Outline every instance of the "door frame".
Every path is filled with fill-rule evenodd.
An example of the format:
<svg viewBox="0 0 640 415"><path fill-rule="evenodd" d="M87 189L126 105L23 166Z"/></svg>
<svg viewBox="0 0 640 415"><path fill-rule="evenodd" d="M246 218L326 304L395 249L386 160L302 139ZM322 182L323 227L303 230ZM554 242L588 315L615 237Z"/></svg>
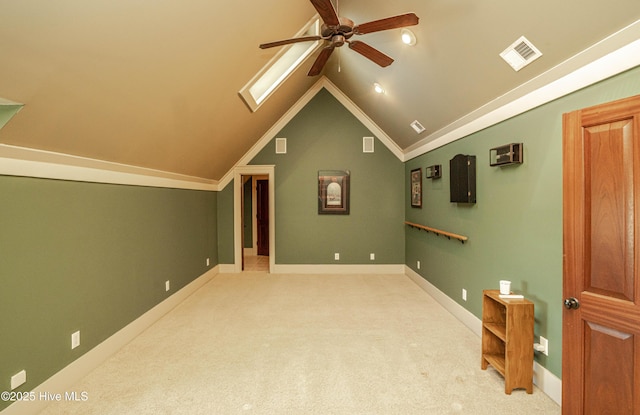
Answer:
<svg viewBox="0 0 640 415"><path fill-rule="evenodd" d="M269 209L269 272L273 274L275 266L275 172L275 165L249 165L245 166L237 166L234 170L234 272L238 273L242 273L242 260L243 256L242 235L242 216L241 207L242 193L243 189L242 182L242 176L249 176L262 175L268 177Z"/></svg>

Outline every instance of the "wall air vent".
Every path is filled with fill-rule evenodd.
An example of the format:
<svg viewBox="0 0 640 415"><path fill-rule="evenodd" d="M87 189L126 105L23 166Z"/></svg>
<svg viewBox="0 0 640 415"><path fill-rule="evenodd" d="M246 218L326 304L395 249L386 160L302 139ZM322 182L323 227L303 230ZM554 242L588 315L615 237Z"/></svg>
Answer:
<svg viewBox="0 0 640 415"><path fill-rule="evenodd" d="M363 153L374 153L374 137L363 137Z"/></svg>
<svg viewBox="0 0 640 415"><path fill-rule="evenodd" d="M278 154L286 154L287 152L287 139L285 138L276 138L275 141L275 153Z"/></svg>
<svg viewBox="0 0 640 415"><path fill-rule="evenodd" d="M413 121L410 125L416 132L417 133L419 134L425 131L425 127L423 126L416 120L417 121Z"/></svg>
<svg viewBox="0 0 640 415"><path fill-rule="evenodd" d="M500 54L501 57L516 71L518 71L541 56L542 54L529 40L522 36Z"/></svg>

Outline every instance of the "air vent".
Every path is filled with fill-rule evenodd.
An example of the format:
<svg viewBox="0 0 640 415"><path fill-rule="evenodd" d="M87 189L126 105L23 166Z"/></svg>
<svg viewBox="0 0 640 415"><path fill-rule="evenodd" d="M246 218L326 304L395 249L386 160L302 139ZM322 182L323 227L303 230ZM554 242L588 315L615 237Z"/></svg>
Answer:
<svg viewBox="0 0 640 415"><path fill-rule="evenodd" d="M275 141L275 153L278 154L286 154L287 152L287 143L286 138L276 138Z"/></svg>
<svg viewBox="0 0 640 415"><path fill-rule="evenodd" d="M523 36L522 36L499 55L516 71L518 71L541 56L542 54L532 43Z"/></svg>
<svg viewBox="0 0 640 415"><path fill-rule="evenodd" d="M374 153L374 138L372 137L363 137L363 153Z"/></svg>
<svg viewBox="0 0 640 415"><path fill-rule="evenodd" d="M418 134L423 132L425 131L425 127L423 126L416 120L417 121L413 121L410 125Z"/></svg>

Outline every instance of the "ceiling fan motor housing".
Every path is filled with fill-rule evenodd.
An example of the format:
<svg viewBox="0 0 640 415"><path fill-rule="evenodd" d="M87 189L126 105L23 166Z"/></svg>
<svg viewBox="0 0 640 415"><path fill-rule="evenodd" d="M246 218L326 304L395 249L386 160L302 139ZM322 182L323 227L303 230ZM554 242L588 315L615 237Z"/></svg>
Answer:
<svg viewBox="0 0 640 415"><path fill-rule="evenodd" d="M334 36L339 35L343 36L345 39L349 39L353 34L353 30L355 23L351 20L347 18L341 17L339 19L340 25L331 25L323 24L321 30L322 37L328 39Z"/></svg>

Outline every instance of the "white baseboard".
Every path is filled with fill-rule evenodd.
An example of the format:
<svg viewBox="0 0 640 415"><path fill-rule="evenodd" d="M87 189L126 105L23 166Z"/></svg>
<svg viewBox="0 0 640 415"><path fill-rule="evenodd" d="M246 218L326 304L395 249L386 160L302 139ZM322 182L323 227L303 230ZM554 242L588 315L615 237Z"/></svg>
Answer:
<svg viewBox="0 0 640 415"><path fill-rule="evenodd" d="M332 264L274 264L272 273L277 274L404 274L405 265L401 264ZM220 273L235 273L242 272L236 269L235 264L220 264L219 269Z"/></svg>
<svg viewBox="0 0 640 415"><path fill-rule="evenodd" d="M562 380L536 362L534 362L534 383L539 388L560 406L562 405Z"/></svg>
<svg viewBox="0 0 640 415"><path fill-rule="evenodd" d="M482 332L482 324L481 320L429 282L409 267L405 265L405 274L466 326L473 332L480 337ZM562 403L562 381L550 371L536 362L534 362L534 384L559 405Z"/></svg>
<svg viewBox="0 0 640 415"><path fill-rule="evenodd" d="M219 264L219 272L222 273L236 273L236 269L235 264Z"/></svg>
<svg viewBox="0 0 640 415"><path fill-rule="evenodd" d="M274 264L274 273L281 274L404 274L405 265L401 264L324 264Z"/></svg>
<svg viewBox="0 0 640 415"><path fill-rule="evenodd" d="M169 297L123 328L36 387L33 391L36 397L41 393L62 394L71 390L71 386L85 376L149 327L209 281L219 273L219 267L216 266ZM1 411L0 415L28 415L35 414L43 410L51 402L36 399L35 401L18 401Z"/></svg>
<svg viewBox="0 0 640 415"><path fill-rule="evenodd" d="M413 281L425 291L473 332L480 337L482 332L482 322L472 313L463 307L426 280L409 267L406 267L405 272Z"/></svg>

